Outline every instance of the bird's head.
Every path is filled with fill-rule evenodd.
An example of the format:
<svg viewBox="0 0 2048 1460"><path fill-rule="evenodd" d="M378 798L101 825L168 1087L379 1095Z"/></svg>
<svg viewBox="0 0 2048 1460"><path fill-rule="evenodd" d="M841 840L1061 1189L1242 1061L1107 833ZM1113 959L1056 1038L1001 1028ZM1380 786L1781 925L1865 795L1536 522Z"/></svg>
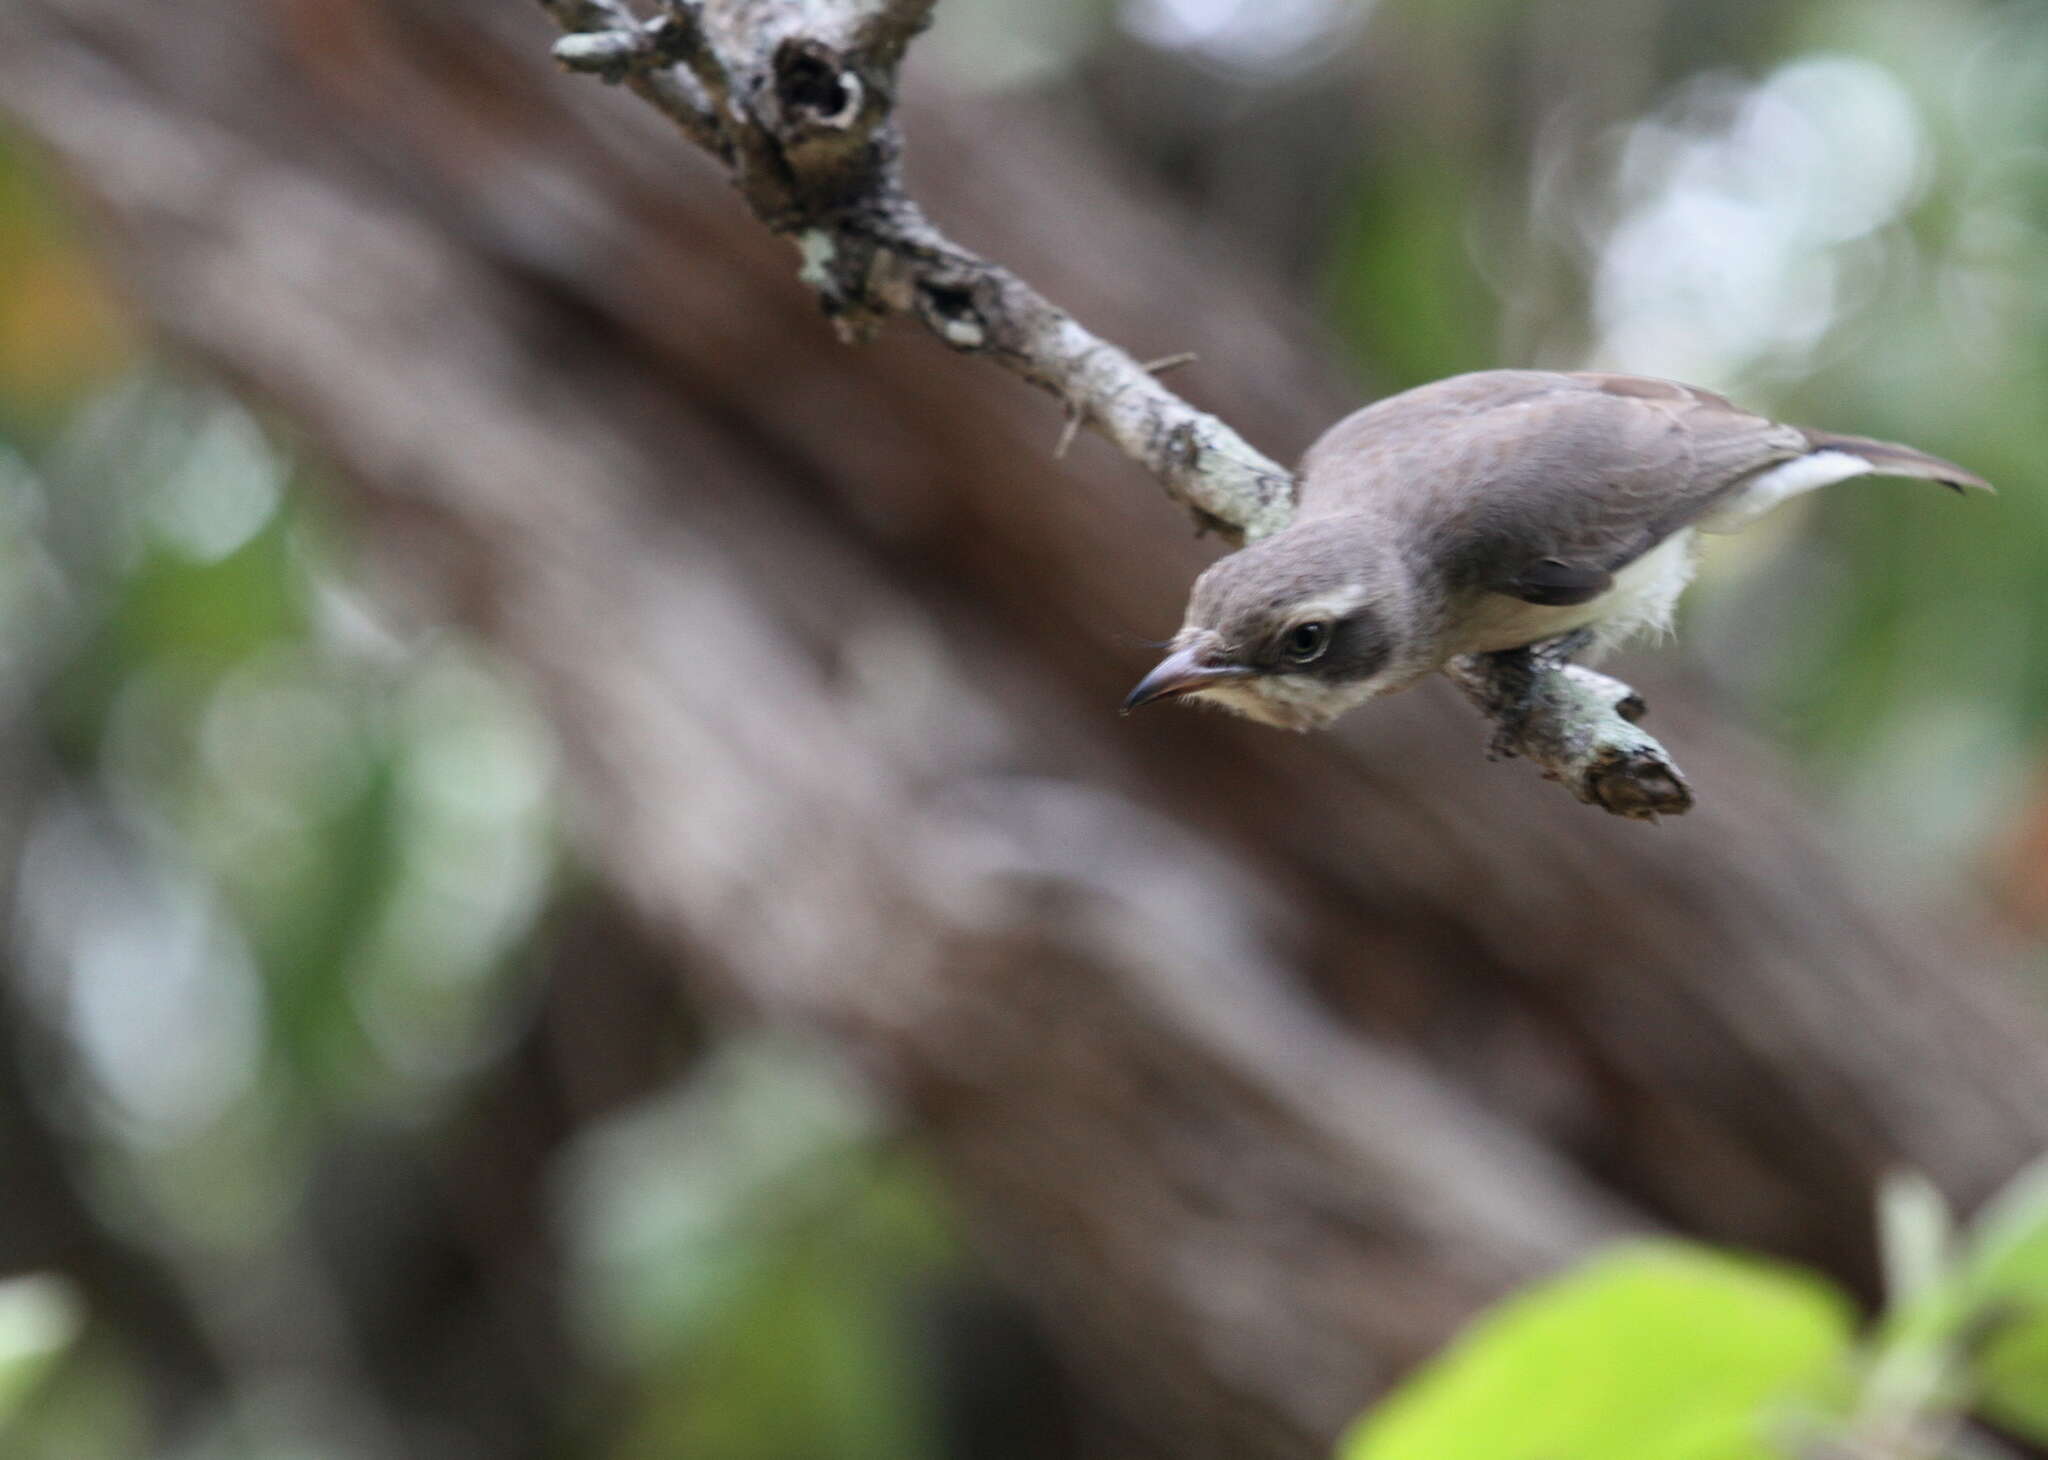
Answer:
<svg viewBox="0 0 2048 1460"><path fill-rule="evenodd" d="M1385 691L1404 686L1426 671L1412 586L1391 543L1366 524L1325 520L1296 525L1214 563L1194 585L1183 627L1171 642L1168 654L1123 702L1125 712L1172 697L1198 699L1281 729L1321 728L1344 712Z"/></svg>

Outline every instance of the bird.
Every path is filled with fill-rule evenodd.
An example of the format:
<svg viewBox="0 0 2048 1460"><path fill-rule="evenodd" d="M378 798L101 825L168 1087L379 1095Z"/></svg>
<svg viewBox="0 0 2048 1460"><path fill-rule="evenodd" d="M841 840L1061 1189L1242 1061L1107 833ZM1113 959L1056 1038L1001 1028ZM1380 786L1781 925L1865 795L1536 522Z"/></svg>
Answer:
<svg viewBox="0 0 2048 1460"><path fill-rule="evenodd" d="M1125 698L1124 711L1175 698L1206 703L1281 729L1314 730L1372 699L1410 687L1460 656L1530 649L1564 659L1594 657L1639 634L1668 632L1675 604L1697 570L1699 535L1737 532L1788 498L1856 476L1925 478L1957 490L1992 488L1980 475L1906 445L1777 423L1709 390L1643 375L1495 369L1452 377L1387 397L1349 415L1314 442L1301 461L1297 510L1289 525L1213 563L1197 580L1167 655Z"/></svg>

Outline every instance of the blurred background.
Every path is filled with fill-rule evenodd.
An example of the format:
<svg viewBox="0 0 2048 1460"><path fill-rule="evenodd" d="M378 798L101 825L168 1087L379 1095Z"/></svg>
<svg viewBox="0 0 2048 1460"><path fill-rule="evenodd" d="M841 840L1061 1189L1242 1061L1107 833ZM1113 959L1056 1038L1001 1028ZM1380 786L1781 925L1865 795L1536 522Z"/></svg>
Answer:
<svg viewBox="0 0 2048 1460"><path fill-rule="evenodd" d="M379 0L13 0L0 21L0 1271L0 1455L841 1460L875 1457L1310 1455L1486 1302L1627 1230L1672 1230L1815 1265L1869 1298L1875 1177L1908 1166L1969 1205L2048 1144L2039 942L2048 928L2048 493L2048 7L1973 0L1035 0L946 0L910 63L912 176L934 216L1143 358L1198 352L1175 382L1284 458L1363 399L1468 368L1596 366L1686 378L1795 421L1914 442L1992 478L1996 500L1852 482L1715 545L1676 644L1625 662L1705 805L1661 829L1613 824L1483 751L1485 726L1431 688L1312 743L1190 714L1122 724L1110 712L1207 555L1137 471L1093 443L1056 462L1057 407L904 329L861 353L834 344L781 245L631 96L552 71L537 7Z"/></svg>

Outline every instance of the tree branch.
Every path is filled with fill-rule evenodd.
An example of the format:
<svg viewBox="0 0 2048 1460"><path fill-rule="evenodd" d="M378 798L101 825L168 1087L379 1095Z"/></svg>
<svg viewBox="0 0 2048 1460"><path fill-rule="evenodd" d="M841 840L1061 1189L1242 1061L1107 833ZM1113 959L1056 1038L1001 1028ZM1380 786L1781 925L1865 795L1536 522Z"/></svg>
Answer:
<svg viewBox="0 0 2048 1460"><path fill-rule="evenodd" d="M1006 268L962 248L931 223L903 187L894 107L898 68L909 42L929 21L936 0L668 0L660 17L643 23L619 0L541 0L568 35L553 48L561 64L627 85L730 167L738 187L761 222L794 240L803 259L799 277L815 290L844 340L864 340L890 314L911 314L956 352L985 356L1061 400L1072 422L1089 424L1157 479L1198 525L1241 545L1279 530L1293 515L1294 477L1219 419L1188 404L1131 355L1090 331ZM1692 804L1684 779L1658 742L1635 725L1643 701L1618 681L1539 656L1485 656L1453 665L1448 674L1499 727L1495 753L1524 755L1586 802L1634 819L1681 813Z"/></svg>
<svg viewBox="0 0 2048 1460"><path fill-rule="evenodd" d="M888 0L878 7L846 0L727 0L704 7L672 0L660 21L641 23L617 0L543 0L547 9L571 35L554 48L562 64L625 83L730 165L749 206L768 227L793 238L803 258L802 273L846 338L861 339L890 314L911 314L958 352L985 356L1047 391L1154 475L1201 526L1239 542L1253 540L1285 526L1293 506L1293 476L1215 417L1197 410L1161 384L1131 355L1092 333L1009 271L956 244L931 223L903 189L893 112L899 63L908 40L928 17L934 0Z"/></svg>
<svg viewBox="0 0 2048 1460"><path fill-rule="evenodd" d="M1526 650L1461 658L1446 667L1445 673L1498 728L1493 747L1495 757L1525 756L1584 802L1626 818L1650 821L1690 810L1693 796L1684 777L1662 746L1637 724L1647 706L1629 685L1583 666L1553 661Z"/></svg>

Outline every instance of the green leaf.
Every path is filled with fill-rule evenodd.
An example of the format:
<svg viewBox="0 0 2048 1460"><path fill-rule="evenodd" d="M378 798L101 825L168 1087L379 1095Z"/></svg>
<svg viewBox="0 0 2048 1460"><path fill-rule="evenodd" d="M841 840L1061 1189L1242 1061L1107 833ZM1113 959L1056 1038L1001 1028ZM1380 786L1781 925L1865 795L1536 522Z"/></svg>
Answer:
<svg viewBox="0 0 2048 1460"><path fill-rule="evenodd" d="M2048 1444L2048 1318L2012 1325L1987 1345L1975 1368L1981 1396L1979 1407L1985 1417L2038 1444Z"/></svg>
<svg viewBox="0 0 2048 1460"><path fill-rule="evenodd" d="M1967 1278L1972 1291L1980 1301L2023 1300L2048 1303L2048 1157L2025 1168L1983 1207L1972 1226Z"/></svg>
<svg viewBox="0 0 2048 1460"><path fill-rule="evenodd" d="M1850 1304L1833 1286L1799 1273L1677 1243L1630 1243L1508 1301L1478 1320L1443 1356L1365 1418L1342 1444L1342 1460L1752 1460L1773 1455L1771 1429L1800 1403L1817 1403L1842 1372L1853 1342Z"/></svg>
<svg viewBox="0 0 2048 1460"><path fill-rule="evenodd" d="M1990 1331L1972 1369L1984 1415L2035 1442L2048 1443L2048 1158L2020 1173L1984 1209L1973 1226L1974 1239L1966 1272L1967 1291Z"/></svg>

